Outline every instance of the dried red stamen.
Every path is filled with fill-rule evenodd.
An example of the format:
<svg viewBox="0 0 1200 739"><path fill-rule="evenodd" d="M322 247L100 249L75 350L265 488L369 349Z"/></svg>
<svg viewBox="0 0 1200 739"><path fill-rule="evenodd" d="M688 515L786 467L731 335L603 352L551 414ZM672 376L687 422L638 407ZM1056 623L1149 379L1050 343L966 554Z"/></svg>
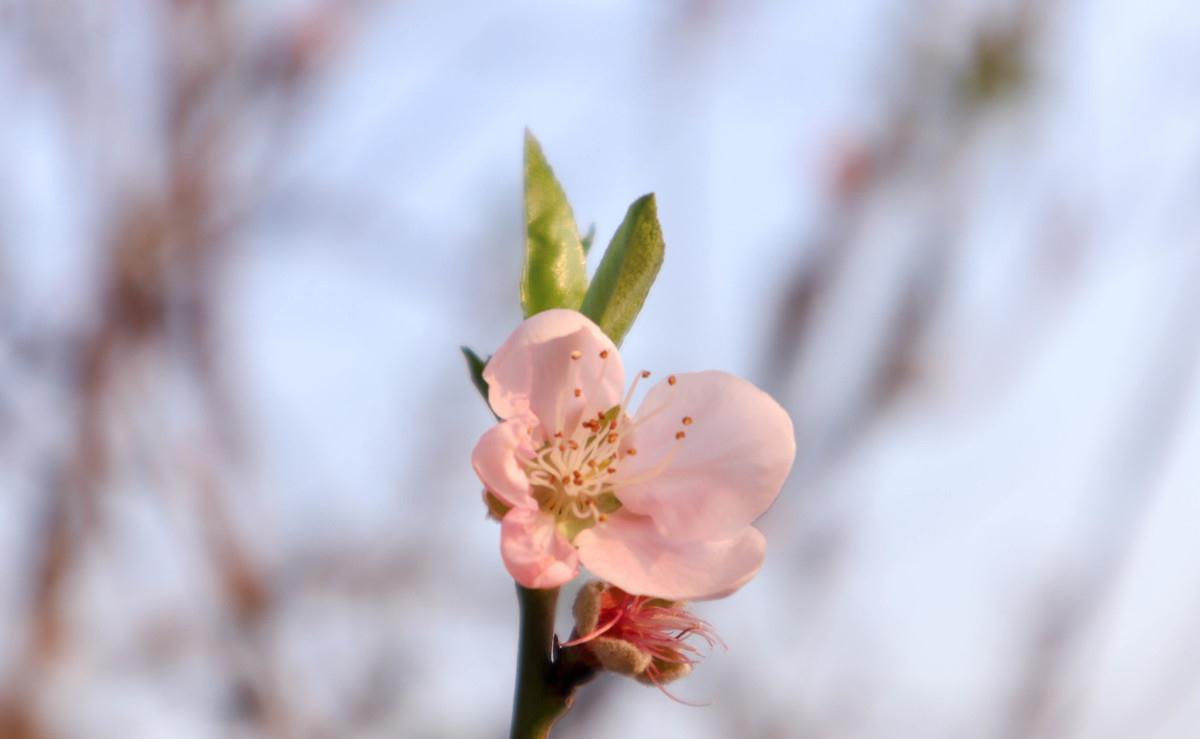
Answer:
<svg viewBox="0 0 1200 739"><path fill-rule="evenodd" d="M585 643L602 636L627 642L652 658L650 666L644 674L649 681L675 700L680 700L664 689L660 676L661 669L655 663L693 665L702 658L701 649L686 640L695 635L711 649L718 645L725 646L710 624L691 613L683 605L645 596L633 596L613 586L609 586L599 593L599 607L596 622L599 626L587 634L577 637L562 646L572 646Z"/></svg>

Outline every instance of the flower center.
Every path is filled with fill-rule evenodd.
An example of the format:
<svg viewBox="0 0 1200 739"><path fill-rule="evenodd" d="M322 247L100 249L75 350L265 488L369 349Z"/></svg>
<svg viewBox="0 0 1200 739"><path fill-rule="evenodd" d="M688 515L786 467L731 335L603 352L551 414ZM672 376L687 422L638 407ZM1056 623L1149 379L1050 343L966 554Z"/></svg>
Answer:
<svg viewBox="0 0 1200 739"><path fill-rule="evenodd" d="M622 458L629 451L621 449L621 430L630 423L628 417L618 405L578 424L572 434L559 430L537 450L534 458L525 469L541 508L560 520L586 522L590 525L604 520L606 514L621 507L613 492L617 487L612 479Z"/></svg>
<svg viewBox="0 0 1200 739"><path fill-rule="evenodd" d="M667 406L660 407L642 415L636 422L625 412L640 380L650 377L650 372L643 370L636 375L621 403L586 417L584 409L589 406L585 391L578 381L578 362L573 361L569 380L557 401L553 434L548 428L542 444L526 462L525 472L541 509L555 516L565 536L571 541L581 531L606 520L607 515L620 509L621 503L616 493L623 486L645 482L661 474L679 450L677 446L649 469L633 477L617 478L621 460L638 455L638 451L631 443L633 430ZM680 430L673 435L676 441L684 441L687 432ZM683 426L692 425L693 419L686 415L681 422ZM570 359L578 360L582 353L573 351ZM673 375L668 378L668 384L673 387L677 381ZM608 351L601 351L600 359L607 359ZM530 435L537 433L531 426Z"/></svg>

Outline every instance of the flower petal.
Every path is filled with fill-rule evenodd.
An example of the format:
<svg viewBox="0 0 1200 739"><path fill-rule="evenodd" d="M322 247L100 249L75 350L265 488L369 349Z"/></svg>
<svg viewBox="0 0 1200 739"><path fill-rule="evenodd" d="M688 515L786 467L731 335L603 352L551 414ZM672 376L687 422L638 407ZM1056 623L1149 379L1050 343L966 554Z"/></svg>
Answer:
<svg viewBox="0 0 1200 739"><path fill-rule="evenodd" d="M536 508L537 504L531 494L531 488L525 473L522 459L532 458L533 452L528 433L529 423L520 419L515 419L501 422L483 434L472 453L472 465L485 487L510 506Z"/></svg>
<svg viewBox="0 0 1200 739"><path fill-rule="evenodd" d="M572 579L578 573L578 554L572 546L558 531L553 516L536 509L514 508L501 521L501 555L508 571L517 582L528 588L542 589L556 587Z"/></svg>
<svg viewBox="0 0 1200 739"><path fill-rule="evenodd" d="M621 401L624 382L624 371L618 351L612 341L588 318L573 310L555 309L537 314L524 321L495 353L482 373L489 386L489 404L501 418L510 418L531 411L543 425L546 439L555 432L573 428L582 414L605 411Z"/></svg>
<svg viewBox="0 0 1200 739"><path fill-rule="evenodd" d="M575 539L581 561L594 575L632 594L647 595L672 600L695 600L719 598L731 594L751 579L761 567L765 554L765 538L758 530L748 526L732 537L718 541L690 542L663 537L649 518L618 512L610 517L607 522L581 532Z"/></svg>
<svg viewBox="0 0 1200 739"><path fill-rule="evenodd" d="M793 425L787 413L768 395L750 383L728 373L711 371L676 375L673 382L660 381L647 394L634 419L636 427L626 445L636 446L637 456L625 457L614 480L621 486L616 495L630 512L651 516L662 534L690 540L722 539L736 534L767 510L777 496L791 468L795 453Z"/></svg>

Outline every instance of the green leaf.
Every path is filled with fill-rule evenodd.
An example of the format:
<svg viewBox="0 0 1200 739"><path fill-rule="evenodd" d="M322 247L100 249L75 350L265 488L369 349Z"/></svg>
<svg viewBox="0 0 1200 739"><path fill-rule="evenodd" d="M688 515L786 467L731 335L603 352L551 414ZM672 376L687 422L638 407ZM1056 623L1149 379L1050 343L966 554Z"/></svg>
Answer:
<svg viewBox="0 0 1200 739"><path fill-rule="evenodd" d="M586 293L581 311L595 322L618 346L631 327L641 308L663 262L665 246L657 215L655 195L648 194L635 201L628 210L624 220L612 239Z"/></svg>
<svg viewBox="0 0 1200 739"><path fill-rule="evenodd" d="M466 346L462 346L461 350L466 360L471 379L474 385L487 403L488 399L489 391L488 385L482 374L486 365L487 360L481 358L472 350Z"/></svg>
<svg viewBox="0 0 1200 739"><path fill-rule="evenodd" d="M562 189L545 158L540 145L530 132L525 130L525 173L526 255L520 290L522 308L526 317L551 308L579 309L587 289L586 256L570 206Z"/></svg>
<svg viewBox="0 0 1200 739"><path fill-rule="evenodd" d="M582 246L585 256L590 253L590 250L593 243L596 231L596 227L594 223L591 224L587 233L582 238Z"/></svg>

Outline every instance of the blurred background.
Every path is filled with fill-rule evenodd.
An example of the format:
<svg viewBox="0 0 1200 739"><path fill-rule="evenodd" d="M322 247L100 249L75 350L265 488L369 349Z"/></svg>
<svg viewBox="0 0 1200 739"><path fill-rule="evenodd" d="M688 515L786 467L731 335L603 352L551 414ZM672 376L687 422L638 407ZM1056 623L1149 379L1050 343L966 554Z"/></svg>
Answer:
<svg viewBox="0 0 1200 739"><path fill-rule="evenodd" d="M697 606L729 643L674 692L712 706L690 709L632 681L604 676L588 687L556 737L1192 738L1200 735L1200 14L1185 0L767 2L719 0L618 2L0 0L0 592L0 739L503 737L507 730L515 654L516 604L468 455L492 419L469 383L457 346L492 352L519 321L522 128L539 135L581 222L604 245L634 197L655 190L668 247L659 281L622 351L630 368L735 371L771 391L794 415L800 453L789 484L760 525L771 542L764 572L733 599Z"/></svg>

